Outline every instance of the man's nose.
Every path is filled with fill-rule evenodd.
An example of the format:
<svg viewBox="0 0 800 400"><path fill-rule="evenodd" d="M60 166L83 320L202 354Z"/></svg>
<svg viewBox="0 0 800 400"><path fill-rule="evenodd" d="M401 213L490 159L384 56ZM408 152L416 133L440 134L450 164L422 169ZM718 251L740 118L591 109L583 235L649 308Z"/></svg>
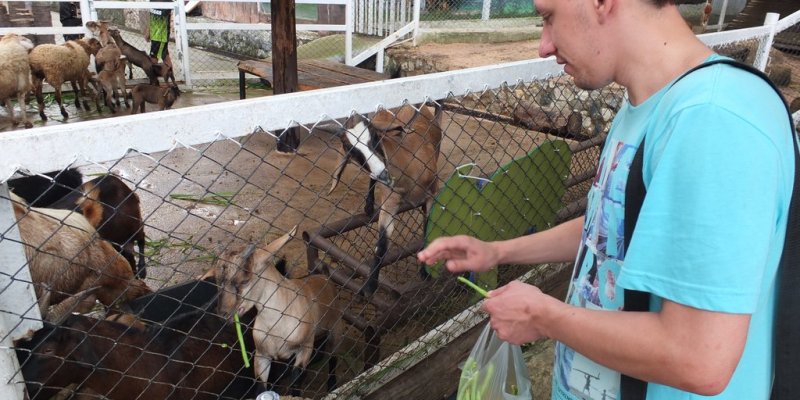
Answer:
<svg viewBox="0 0 800 400"><path fill-rule="evenodd" d="M554 55L556 51L556 49L551 37L549 30L545 27L542 32L542 35L540 39L539 49L538 49L540 57L545 58Z"/></svg>

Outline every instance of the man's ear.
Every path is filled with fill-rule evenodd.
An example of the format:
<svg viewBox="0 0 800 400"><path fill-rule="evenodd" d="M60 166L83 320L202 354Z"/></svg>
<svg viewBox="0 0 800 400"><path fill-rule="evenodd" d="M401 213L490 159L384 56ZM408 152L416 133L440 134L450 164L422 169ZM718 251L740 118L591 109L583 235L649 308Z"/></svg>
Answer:
<svg viewBox="0 0 800 400"><path fill-rule="evenodd" d="M594 9L598 19L598 22L602 23L606 22L608 18L612 13L616 11L617 4L618 0L592 0L593 2Z"/></svg>

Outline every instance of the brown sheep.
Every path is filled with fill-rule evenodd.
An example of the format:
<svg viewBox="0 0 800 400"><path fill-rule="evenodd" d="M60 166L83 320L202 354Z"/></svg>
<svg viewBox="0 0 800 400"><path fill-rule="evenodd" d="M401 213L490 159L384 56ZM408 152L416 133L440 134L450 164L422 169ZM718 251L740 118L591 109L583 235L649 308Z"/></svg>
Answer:
<svg viewBox="0 0 800 400"><path fill-rule="evenodd" d="M0 100L5 104L13 125L16 126L19 122L14 119L13 109L11 103L11 98L16 96L20 110L21 118L24 124L25 128L31 128L32 124L28 119L25 109L26 107L26 96L31 87L30 76L30 71L28 51L34 47L32 42L28 38L11 33L0 38Z"/></svg>
<svg viewBox="0 0 800 400"><path fill-rule="evenodd" d="M42 93L42 86L45 79L55 90L55 98L60 107L61 115L65 118L69 117L62 103L61 88L63 83L69 81L76 95L75 104L77 108L81 108L80 99L86 95L86 86L89 76L88 68L91 55L96 55L100 48L100 42L93 38L84 38L76 41L69 41L62 45L44 44L39 45L32 49L29 56L34 91L36 96L40 116L43 120L47 120L44 110L44 101ZM83 105L88 110L88 102L84 100ZM99 105L96 96L95 101Z"/></svg>
<svg viewBox="0 0 800 400"><path fill-rule="evenodd" d="M48 299L40 307L45 310L51 304L57 304L73 295L95 287L100 287L92 293L103 305L110 306L119 301L125 302L151 292L144 282L135 278L127 260L118 253L109 242L100 239L91 224L79 213L63 210L28 207L24 200L11 193L13 206L36 294L39 299Z"/></svg>
<svg viewBox="0 0 800 400"><path fill-rule="evenodd" d="M133 105L131 114L141 113L145 113L145 102L153 104L157 104L160 110L170 109L179 96L180 92L179 88L174 85L163 87L147 84L137 84L131 91L131 96L133 100Z"/></svg>

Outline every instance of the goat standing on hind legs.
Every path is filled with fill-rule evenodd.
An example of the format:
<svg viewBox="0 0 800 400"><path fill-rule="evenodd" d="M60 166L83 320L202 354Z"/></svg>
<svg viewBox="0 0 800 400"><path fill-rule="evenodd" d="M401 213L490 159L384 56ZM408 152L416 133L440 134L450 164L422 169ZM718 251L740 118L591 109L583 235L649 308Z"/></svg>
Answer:
<svg viewBox="0 0 800 400"><path fill-rule="evenodd" d="M429 212L438 187L437 164L442 136L440 108L423 105L417 109L409 105L405 105L393 111L379 110L369 122L358 115L354 116L341 136L344 149L344 156L334 174L334 180L328 193L332 193L339 182L344 169L351 159L370 173L370 181L364 211L369 217L375 214L375 186L379 182L385 185L379 204L380 210L378 221L379 228L378 239L368 279L360 291L362 295L370 296L377 290L380 268L388 249L388 241L394 230L394 219L403 205L424 206L424 216Z"/></svg>
<svg viewBox="0 0 800 400"><path fill-rule="evenodd" d="M242 315L254 307L258 310L252 331L255 347L254 369L256 375L266 386L273 360L288 360L294 355L294 363L291 370L291 395L299 395L306 369L312 358L316 338L324 338L330 354L328 387L331 391L336 385L335 371L337 360L334 354L343 330L341 309L337 303L337 292L332 282L322 275L310 275L301 279L288 279L278 272L282 265L285 269L285 260L276 256L277 251L296 233L296 226L290 232L260 248L252 244L243 250L239 249L227 252L211 272L216 278L220 287L218 303L218 312L223 316Z"/></svg>

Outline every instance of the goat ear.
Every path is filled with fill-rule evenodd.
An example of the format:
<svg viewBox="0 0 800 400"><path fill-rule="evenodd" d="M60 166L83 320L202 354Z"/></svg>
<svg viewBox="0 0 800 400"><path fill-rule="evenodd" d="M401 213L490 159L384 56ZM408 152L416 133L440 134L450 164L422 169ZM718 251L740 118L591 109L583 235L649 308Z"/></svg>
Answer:
<svg viewBox="0 0 800 400"><path fill-rule="evenodd" d="M376 129L382 132L386 132L392 130L402 129L407 121L403 121L401 112L393 113L386 110L382 110L375 114L375 115L368 125L373 129Z"/></svg>

